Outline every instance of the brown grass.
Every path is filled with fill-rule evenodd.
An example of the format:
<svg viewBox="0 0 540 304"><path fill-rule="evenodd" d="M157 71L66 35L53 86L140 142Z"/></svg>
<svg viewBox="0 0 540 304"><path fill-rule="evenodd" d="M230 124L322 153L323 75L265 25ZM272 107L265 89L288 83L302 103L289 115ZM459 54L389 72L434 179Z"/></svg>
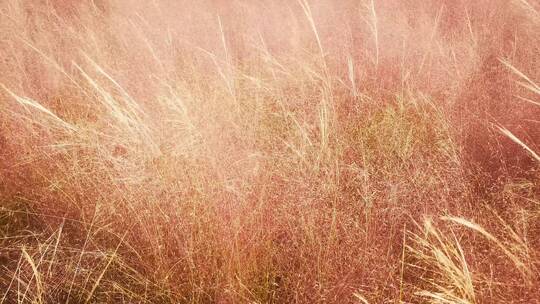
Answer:
<svg viewBox="0 0 540 304"><path fill-rule="evenodd" d="M66 1L0 0L0 303L519 303L535 303L540 297L540 141L539 58L540 4L537 0L423 1L379 0L176 1L160 0Z"/></svg>

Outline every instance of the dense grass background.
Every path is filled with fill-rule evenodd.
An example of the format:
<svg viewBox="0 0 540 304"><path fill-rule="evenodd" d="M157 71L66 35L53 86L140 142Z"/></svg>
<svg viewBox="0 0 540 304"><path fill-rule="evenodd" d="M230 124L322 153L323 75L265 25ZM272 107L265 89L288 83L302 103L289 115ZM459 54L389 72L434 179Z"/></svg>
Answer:
<svg viewBox="0 0 540 304"><path fill-rule="evenodd" d="M540 4L535 0L418 1L384 0L139 1L135 0L90 1L0 0L0 303L536 303L540 297L540 85Z"/></svg>

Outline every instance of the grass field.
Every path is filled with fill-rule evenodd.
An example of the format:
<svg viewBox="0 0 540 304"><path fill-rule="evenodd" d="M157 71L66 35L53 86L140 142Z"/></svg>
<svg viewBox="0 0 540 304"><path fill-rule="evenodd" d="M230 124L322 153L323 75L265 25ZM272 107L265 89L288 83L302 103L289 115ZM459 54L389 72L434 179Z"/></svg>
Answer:
<svg viewBox="0 0 540 304"><path fill-rule="evenodd" d="M460 303L540 303L540 2L536 0L197 0L114 0L108 1L0 0L0 303Z"/></svg>

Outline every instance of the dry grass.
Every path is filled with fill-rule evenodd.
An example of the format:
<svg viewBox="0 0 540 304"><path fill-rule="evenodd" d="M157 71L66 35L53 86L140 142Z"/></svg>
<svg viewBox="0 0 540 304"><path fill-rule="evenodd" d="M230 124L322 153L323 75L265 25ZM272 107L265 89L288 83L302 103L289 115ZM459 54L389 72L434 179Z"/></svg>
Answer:
<svg viewBox="0 0 540 304"><path fill-rule="evenodd" d="M3 0L0 9L0 303L532 303L540 299L540 171L539 92L540 4L536 1L403 1L399 0L197 1L139 0L87 1Z"/></svg>

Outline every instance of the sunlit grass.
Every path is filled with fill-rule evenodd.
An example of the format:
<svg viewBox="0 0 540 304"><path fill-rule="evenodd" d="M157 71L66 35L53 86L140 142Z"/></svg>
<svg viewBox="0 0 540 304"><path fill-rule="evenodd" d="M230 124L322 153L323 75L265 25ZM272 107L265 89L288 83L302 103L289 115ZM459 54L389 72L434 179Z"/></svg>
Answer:
<svg viewBox="0 0 540 304"><path fill-rule="evenodd" d="M538 57L539 4L534 1L340 1L318 0L278 1L150 1L126 0L77 2L16 0L0 2L0 303L522 303L529 303L540 297L540 231Z"/></svg>

